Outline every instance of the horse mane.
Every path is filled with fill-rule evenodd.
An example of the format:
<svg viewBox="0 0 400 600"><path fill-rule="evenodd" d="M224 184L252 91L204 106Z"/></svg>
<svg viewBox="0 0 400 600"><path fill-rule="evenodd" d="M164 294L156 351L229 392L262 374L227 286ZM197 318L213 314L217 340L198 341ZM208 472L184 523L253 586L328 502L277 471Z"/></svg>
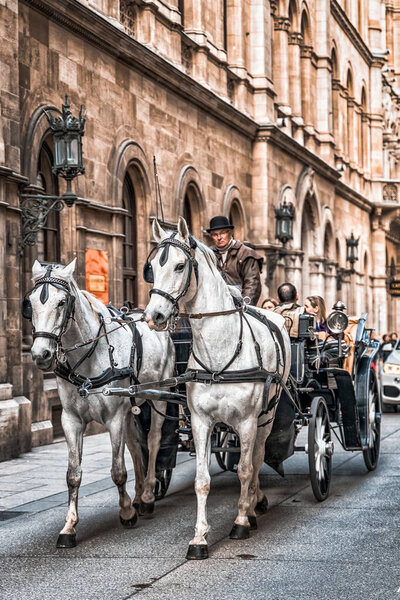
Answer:
<svg viewBox="0 0 400 600"><path fill-rule="evenodd" d="M200 251L206 260L207 263L211 271L212 271L214 275L217 268L217 259L215 253L207 246L202 242L201 242L195 238L194 239L196 240L197 246Z"/></svg>

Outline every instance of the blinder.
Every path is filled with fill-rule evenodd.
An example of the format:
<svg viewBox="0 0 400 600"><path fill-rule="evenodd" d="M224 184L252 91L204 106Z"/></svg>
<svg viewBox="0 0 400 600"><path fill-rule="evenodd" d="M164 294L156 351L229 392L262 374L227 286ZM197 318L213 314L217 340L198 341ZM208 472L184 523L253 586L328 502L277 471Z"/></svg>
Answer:
<svg viewBox="0 0 400 600"><path fill-rule="evenodd" d="M22 302L21 310L22 316L28 320L32 321L32 305L29 296L41 286L40 300L43 305L46 302L49 296L49 284L67 293L67 302L63 320L60 332L58 335L47 332L35 332L33 329L33 338L42 337L53 339L58 343L64 333L65 333L69 320L73 317L75 308L75 297L71 292L69 284L65 280L51 276L51 266L46 271L45 276L38 280L33 288L27 292Z"/></svg>
<svg viewBox="0 0 400 600"><path fill-rule="evenodd" d="M151 263L151 258L158 250L163 249L159 261L159 265L164 266L168 259L170 246L172 245L182 250L188 259L189 263L189 270L188 277L183 290L176 299L169 294L161 290L153 288L150 292L150 294L156 293L168 299L174 306L177 312L179 310L178 301L186 294L190 284L192 272L194 270L196 279L196 283L198 283L198 266L197 261L194 256L194 251L197 246L197 242L193 236L189 234L189 243L188 245L173 238L178 234L174 231L170 237L160 242L156 247L152 249L148 256L143 268L143 278L147 283L154 284L154 275Z"/></svg>

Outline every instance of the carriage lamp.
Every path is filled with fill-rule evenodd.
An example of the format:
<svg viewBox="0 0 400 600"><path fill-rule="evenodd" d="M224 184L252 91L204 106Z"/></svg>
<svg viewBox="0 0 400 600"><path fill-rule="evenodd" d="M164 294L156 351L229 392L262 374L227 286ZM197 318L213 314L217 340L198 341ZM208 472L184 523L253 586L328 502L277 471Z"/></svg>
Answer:
<svg viewBox="0 0 400 600"><path fill-rule="evenodd" d="M334 334L339 334L343 332L348 326L349 320L345 312L340 309L336 309L328 316L326 322L329 330Z"/></svg>
<svg viewBox="0 0 400 600"><path fill-rule="evenodd" d="M284 246L288 241L293 239L293 223L295 211L295 208L292 202L287 203L285 199L278 208L275 208L276 226L276 232L275 236Z"/></svg>
<svg viewBox="0 0 400 600"><path fill-rule="evenodd" d="M19 248L21 256L26 245L32 246L36 244L38 232L45 226L50 211L61 211L65 206L72 207L78 196L72 191L71 181L79 175L85 173L83 165L82 140L86 117L86 113L81 105L78 117L73 116L68 101L69 97L65 96L65 102L62 106L61 115L56 117L42 109L48 121L53 138L54 146L54 164L51 169L55 175L63 177L67 184L67 190L62 196L58 196L38 193L34 194L20 193L21 221L21 235L19 243Z"/></svg>

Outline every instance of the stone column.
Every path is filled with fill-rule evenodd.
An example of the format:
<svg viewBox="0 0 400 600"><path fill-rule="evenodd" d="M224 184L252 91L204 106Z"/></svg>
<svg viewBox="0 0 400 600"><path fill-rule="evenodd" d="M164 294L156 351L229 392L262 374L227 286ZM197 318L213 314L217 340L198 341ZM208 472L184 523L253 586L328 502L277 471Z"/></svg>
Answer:
<svg viewBox="0 0 400 600"><path fill-rule="evenodd" d="M355 129L354 124L354 100L352 97L348 97L347 104L347 152L348 158L350 165L355 163L354 158L354 143L355 145L354 133Z"/></svg>
<svg viewBox="0 0 400 600"><path fill-rule="evenodd" d="M290 249L288 254L285 259L285 273L284 280L293 283L297 290L299 294L301 294L302 286L302 253L292 252L294 253L290 254ZM303 300L303 298L300 299Z"/></svg>
<svg viewBox="0 0 400 600"><path fill-rule="evenodd" d="M325 275L325 292L324 297L328 314L331 310L333 305L336 301L337 290L336 289L337 282L336 277L335 263L331 262L325 262L324 277Z"/></svg>
<svg viewBox="0 0 400 600"><path fill-rule="evenodd" d="M302 100L301 79L300 56L300 49L303 39L301 33L295 33L289 33L289 72L290 94L290 102L292 113L292 115L301 119L302 115Z"/></svg>
<svg viewBox="0 0 400 600"><path fill-rule="evenodd" d="M334 78L332 81L332 111L333 131L334 143L335 141L336 154L343 153L343 142L341 133L342 129L342 117L341 112L339 107L340 103L340 82Z"/></svg>
<svg viewBox="0 0 400 600"><path fill-rule="evenodd" d="M285 17L275 17L274 26L274 43L273 66L273 80L275 89L277 96L277 102L285 114L289 114L289 71L288 48L288 33L290 25L289 19Z"/></svg>
<svg viewBox="0 0 400 600"><path fill-rule="evenodd" d="M312 78L312 53L313 51L312 46L301 45L301 79L302 95L301 99L302 103L302 109L303 119L306 127L314 127L313 118L312 95L312 87L313 83Z"/></svg>

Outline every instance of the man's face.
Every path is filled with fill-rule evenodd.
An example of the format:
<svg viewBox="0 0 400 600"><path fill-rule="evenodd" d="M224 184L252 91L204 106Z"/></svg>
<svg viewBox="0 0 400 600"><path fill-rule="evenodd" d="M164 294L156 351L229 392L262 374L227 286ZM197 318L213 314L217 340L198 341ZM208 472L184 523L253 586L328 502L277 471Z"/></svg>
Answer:
<svg viewBox="0 0 400 600"><path fill-rule="evenodd" d="M232 238L233 236L233 231L229 229L219 229L211 232L211 236L217 248L222 248L226 246Z"/></svg>

